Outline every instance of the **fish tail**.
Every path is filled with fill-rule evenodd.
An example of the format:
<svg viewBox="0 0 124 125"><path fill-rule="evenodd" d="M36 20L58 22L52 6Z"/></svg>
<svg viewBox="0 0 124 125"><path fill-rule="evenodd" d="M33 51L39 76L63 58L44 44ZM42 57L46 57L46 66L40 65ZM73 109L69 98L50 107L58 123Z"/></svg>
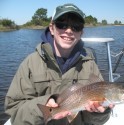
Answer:
<svg viewBox="0 0 124 125"><path fill-rule="evenodd" d="M43 114L44 122L45 120L45 125L47 125L48 121L50 121L52 118L51 111L50 113L50 108L46 106L41 104L37 104L38 107Z"/></svg>

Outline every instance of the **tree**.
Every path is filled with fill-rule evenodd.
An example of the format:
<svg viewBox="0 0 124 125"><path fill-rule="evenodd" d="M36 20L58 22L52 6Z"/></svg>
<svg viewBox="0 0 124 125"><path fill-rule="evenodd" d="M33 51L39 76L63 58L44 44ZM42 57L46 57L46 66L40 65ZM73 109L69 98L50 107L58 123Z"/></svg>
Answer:
<svg viewBox="0 0 124 125"><path fill-rule="evenodd" d="M47 9L41 8L39 9L38 9L32 17L32 22L36 25L42 25L42 24L43 21L47 21Z"/></svg>
<svg viewBox="0 0 124 125"><path fill-rule="evenodd" d="M14 24L13 23L12 21L7 19L3 19L2 21L2 25L6 27L8 26L8 27Z"/></svg>
<svg viewBox="0 0 124 125"><path fill-rule="evenodd" d="M85 17L85 21L87 24L91 24L96 25L97 21L97 19L96 18L91 16L90 14L89 16L87 16Z"/></svg>
<svg viewBox="0 0 124 125"><path fill-rule="evenodd" d="M120 22L119 20L119 24L122 24L121 20Z"/></svg>
<svg viewBox="0 0 124 125"><path fill-rule="evenodd" d="M118 25L118 21L116 19L114 22L115 25Z"/></svg>
<svg viewBox="0 0 124 125"><path fill-rule="evenodd" d="M1 19L0 21L0 25L2 28L9 29L19 29L19 26L15 24L15 22L9 19Z"/></svg>
<svg viewBox="0 0 124 125"><path fill-rule="evenodd" d="M0 25L2 25L2 20L0 18Z"/></svg>
<svg viewBox="0 0 124 125"><path fill-rule="evenodd" d="M107 25L107 20L102 20L102 24L105 25Z"/></svg>
<svg viewBox="0 0 124 125"><path fill-rule="evenodd" d="M13 28L17 27L17 26L14 21L7 19L2 19L1 21L1 25L5 26L3 27L8 27Z"/></svg>
<svg viewBox="0 0 124 125"><path fill-rule="evenodd" d="M114 23L114 25L118 25L122 24L121 21L119 21L115 20Z"/></svg>

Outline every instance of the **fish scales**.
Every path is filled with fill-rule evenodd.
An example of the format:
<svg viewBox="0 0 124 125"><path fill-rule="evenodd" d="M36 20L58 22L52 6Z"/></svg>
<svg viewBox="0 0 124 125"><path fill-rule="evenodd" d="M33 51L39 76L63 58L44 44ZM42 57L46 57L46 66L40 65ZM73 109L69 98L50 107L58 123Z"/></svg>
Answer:
<svg viewBox="0 0 124 125"><path fill-rule="evenodd" d="M88 103L86 102L90 100L99 101L103 101L105 96L104 95L105 90L107 89L109 85L107 84L108 85L101 83L94 83L96 84L91 84L87 86L84 87L83 85L77 85L78 86L78 89L76 88L76 84L70 88L69 87L70 91L70 94L68 89L61 94L60 95L58 99L59 99L59 111L56 107L56 112L54 109L52 113L53 115L57 113L58 112L60 112L66 110L70 110L70 111L76 108L82 107L83 109L83 105L84 106ZM62 96L64 95L62 94L67 95L67 93L71 95L66 96ZM64 99L61 98L64 97ZM80 89L79 87L80 86Z"/></svg>
<svg viewBox="0 0 124 125"><path fill-rule="evenodd" d="M76 89L78 88L74 89L76 85L75 85L72 87L73 89L70 88L70 94L72 94L67 96L63 99L61 99L61 97L65 97L64 96L60 94L60 100L64 100L59 102L60 103L59 106L61 107L59 111L59 112L65 110L70 110L70 111L76 108L82 107L86 105L89 100L95 101L99 101L101 102L105 100L105 98L108 98L110 100L109 94L111 94L109 93L108 93L110 90L112 95L113 95L117 86L112 84L107 84L103 82L99 82L101 83L97 83L91 84L87 86L81 86L83 87ZM69 91L67 91L68 89L63 93L61 93L66 95L66 91L69 95ZM112 98L113 99L114 97L118 98L117 93L116 96L112 96ZM105 97L106 94L109 97ZM54 114L58 111L54 112L53 110L54 113L52 114ZM111 88L116 88L114 89ZM112 91L113 89L114 91Z"/></svg>
<svg viewBox="0 0 124 125"><path fill-rule="evenodd" d="M83 87L75 90L77 91L73 90L75 89L71 90L72 94L67 96L65 100L62 99L64 101L60 102L60 105L59 106L64 109L69 110L74 109L72 108L77 108L77 107L85 105L89 99L90 100L103 101L104 97L103 87L102 89L102 87L98 87L98 88L94 85L95 86L90 85L86 87L82 86ZM66 94L66 93L67 92L63 93ZM61 94L60 97L61 98Z"/></svg>
<svg viewBox="0 0 124 125"><path fill-rule="evenodd" d="M64 99L66 99L71 95L77 90L78 90L84 86L81 84L73 84L72 86L64 90L60 95L57 100L57 103L60 104L64 101L66 100Z"/></svg>
<svg viewBox="0 0 124 125"><path fill-rule="evenodd" d="M64 101L60 103L61 110L64 109L69 110L82 106L82 108L84 104L85 106L89 100L96 101L104 101L106 97L107 98L109 98L104 96L107 95L108 91L110 91L113 89L111 88L116 88L117 90L116 85L112 84L107 84L103 82L99 82L97 83L91 84L87 86L83 86L82 84L82 87L77 89L77 88L72 90L73 89L69 89L71 90L71 92L70 94L72 95L68 95L68 99L67 96L65 100L64 98ZM66 93L67 92L63 93L66 94ZM112 93L115 91L111 92ZM60 97L61 99L61 94Z"/></svg>
<svg viewBox="0 0 124 125"><path fill-rule="evenodd" d="M76 111L75 113L75 117L79 110L85 110L85 108L83 108L90 100L92 101L96 101L103 102L103 105L105 101L110 102L114 104L115 104L119 103L124 102L124 89L120 85L113 83L111 83L103 81L96 82L91 84L92 79L91 81L90 79L89 85L84 86L83 84L76 83L71 86L62 92L59 96L56 101L57 102L59 106L55 108L50 108L50 110L48 110L46 111L50 114L45 115L46 108L48 109L48 107L42 106L44 105L38 104L38 106L43 113L44 114L45 114L44 116L46 116L46 121L48 121L54 117L56 114L67 110L72 112ZM71 122L73 119L75 118L71 118ZM48 115L50 116L48 118ZM95 81L94 79L93 81ZM97 79L96 81L98 81ZM49 118L49 120L47 119ZM93 77L92 78L93 80Z"/></svg>

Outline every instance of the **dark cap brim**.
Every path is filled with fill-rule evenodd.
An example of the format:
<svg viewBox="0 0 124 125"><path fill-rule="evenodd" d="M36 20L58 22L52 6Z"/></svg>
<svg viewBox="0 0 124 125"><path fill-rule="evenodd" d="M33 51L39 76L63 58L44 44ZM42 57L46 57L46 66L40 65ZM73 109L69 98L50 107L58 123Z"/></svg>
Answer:
<svg viewBox="0 0 124 125"><path fill-rule="evenodd" d="M82 19L83 23L84 21L84 19L82 15L75 11L69 10L66 11L66 10L62 12L57 15L56 14L52 20L55 21L60 17L65 14L70 13L72 13L76 15L81 19Z"/></svg>

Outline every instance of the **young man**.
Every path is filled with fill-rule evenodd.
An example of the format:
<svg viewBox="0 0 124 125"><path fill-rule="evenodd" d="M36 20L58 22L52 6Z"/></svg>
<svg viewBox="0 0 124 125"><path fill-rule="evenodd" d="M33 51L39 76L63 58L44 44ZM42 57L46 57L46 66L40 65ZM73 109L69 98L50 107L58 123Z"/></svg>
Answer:
<svg viewBox="0 0 124 125"><path fill-rule="evenodd" d="M51 107L56 107L59 105L55 102L56 98L55 94L58 94L73 84L77 82L82 84L85 86L91 73L92 73L98 76L102 79L102 77L96 64L94 60L93 54L85 48L84 48L82 40L81 42L81 37L83 33L84 23L84 17L83 13L79 8L72 4L65 4L57 7L49 26L42 35L42 42L37 46L36 51L27 57L21 64L12 82L7 94L5 103L6 111L11 117L11 121L13 125L44 125L43 115L37 106L38 103ZM80 111L76 117L71 124L74 125L101 125L105 123L109 119L110 113L110 108L105 108L100 105L96 102L91 102L85 107L86 111ZM61 112L52 119L59 119L57 120L52 120L49 124L60 125L65 125L69 124L66 117L72 113L67 111Z"/></svg>

